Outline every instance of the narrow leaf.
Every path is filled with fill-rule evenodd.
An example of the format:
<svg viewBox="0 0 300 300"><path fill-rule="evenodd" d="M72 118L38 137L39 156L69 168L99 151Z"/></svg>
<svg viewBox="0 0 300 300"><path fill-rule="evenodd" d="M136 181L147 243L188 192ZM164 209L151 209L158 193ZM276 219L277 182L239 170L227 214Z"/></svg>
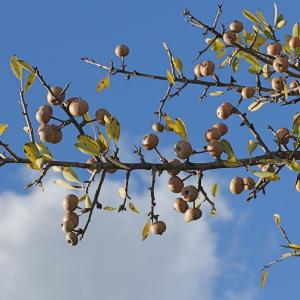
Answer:
<svg viewBox="0 0 300 300"><path fill-rule="evenodd" d="M209 93L210 96L219 96L225 93L222 91L216 91L214 92Z"/></svg>
<svg viewBox="0 0 300 300"><path fill-rule="evenodd" d="M0 136L4 134L6 131L8 127L8 124L0 124Z"/></svg>
<svg viewBox="0 0 300 300"><path fill-rule="evenodd" d="M263 288L264 288L267 280L268 272L266 271L265 270L262 274L260 283L260 287Z"/></svg>
<svg viewBox="0 0 300 300"><path fill-rule="evenodd" d="M81 189L81 187L79 186L72 185L69 183L63 180L55 180L54 183L63 188L72 190L75 189L75 190L77 189Z"/></svg>
<svg viewBox="0 0 300 300"><path fill-rule="evenodd" d="M139 214L140 212L133 203L129 202L131 203L128 203L128 206L130 210L134 212Z"/></svg>
<svg viewBox="0 0 300 300"><path fill-rule="evenodd" d="M249 11L245 9L243 11L243 15L246 16L244 17L251 21L255 23L259 24L261 23L259 19L252 13Z"/></svg>
<svg viewBox="0 0 300 300"><path fill-rule="evenodd" d="M63 167L62 174L64 178L68 181L73 182L80 182L80 181L77 174L76 173L76 172L69 167Z"/></svg>
<svg viewBox="0 0 300 300"><path fill-rule="evenodd" d="M10 66L13 73L17 78L17 79L21 81L22 79L22 69L21 65L17 62L17 56L13 55L10 60Z"/></svg>
<svg viewBox="0 0 300 300"><path fill-rule="evenodd" d="M300 38L300 24L297 22L296 22L293 27L292 31L292 35L293 37L297 37Z"/></svg>
<svg viewBox="0 0 300 300"><path fill-rule="evenodd" d="M219 191L219 187L218 184L213 184L211 188L211 193L214 198L216 197Z"/></svg>
<svg viewBox="0 0 300 300"><path fill-rule="evenodd" d="M168 80L171 85L175 85L175 81L173 77L173 76L169 70L168 69L166 75Z"/></svg>
<svg viewBox="0 0 300 300"><path fill-rule="evenodd" d="M150 229L150 224L151 226L150 221L149 219L144 226L142 232L142 240L145 240L148 236Z"/></svg>
<svg viewBox="0 0 300 300"><path fill-rule="evenodd" d="M96 90L98 93L102 91L104 89L109 89L110 85L110 80L109 76L107 76L103 78L97 85Z"/></svg>

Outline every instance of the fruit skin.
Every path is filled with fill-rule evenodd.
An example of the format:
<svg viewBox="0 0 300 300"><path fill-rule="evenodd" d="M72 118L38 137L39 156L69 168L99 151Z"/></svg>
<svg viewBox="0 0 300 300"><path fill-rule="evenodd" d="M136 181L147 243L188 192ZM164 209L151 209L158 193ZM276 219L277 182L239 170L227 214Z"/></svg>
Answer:
<svg viewBox="0 0 300 300"><path fill-rule="evenodd" d="M300 39L297 37L292 37L289 41L289 45L291 49L295 49L299 47L300 47Z"/></svg>
<svg viewBox="0 0 300 300"><path fill-rule="evenodd" d="M180 141L178 141L174 146L174 151L177 157L181 159L187 159L192 155L193 151L191 144L189 142L182 140Z"/></svg>
<svg viewBox="0 0 300 300"><path fill-rule="evenodd" d="M271 82L271 83L273 90L277 91L278 92L282 91L284 88L284 79L281 77L274 77Z"/></svg>
<svg viewBox="0 0 300 300"><path fill-rule="evenodd" d="M210 155L216 158L219 158L221 156L222 152L222 148L219 142L214 140L210 141L206 147L206 149Z"/></svg>
<svg viewBox="0 0 300 300"><path fill-rule="evenodd" d="M176 169L170 169L172 170L167 170L167 173L170 175L174 176L180 173L180 170ZM181 164L181 162L177 159L174 159L168 163L177 164Z"/></svg>
<svg viewBox="0 0 300 300"><path fill-rule="evenodd" d="M198 208L188 208L185 213L184 216L184 222L187 223L194 220L200 219L202 215L202 211Z"/></svg>
<svg viewBox="0 0 300 300"><path fill-rule="evenodd" d="M84 100L80 98L75 98L70 102L69 107L69 111L71 115L76 117L77 116L82 116L88 112L89 107L88 103Z"/></svg>
<svg viewBox="0 0 300 300"><path fill-rule="evenodd" d="M281 128L276 131L276 135L275 136L279 144L284 145L288 144L290 136L290 133L288 129L286 128Z"/></svg>
<svg viewBox="0 0 300 300"><path fill-rule="evenodd" d="M299 192L300 192L300 180L297 180L295 185L295 189Z"/></svg>
<svg viewBox="0 0 300 300"><path fill-rule="evenodd" d="M201 71L201 64L196 64L194 68L194 73L196 77L201 77L202 76Z"/></svg>
<svg viewBox="0 0 300 300"><path fill-rule="evenodd" d="M74 224L74 228L76 228L77 227L79 223L79 219L78 215L74 212L69 211L65 211L63 218L63 222L68 221L68 220L72 222Z"/></svg>
<svg viewBox="0 0 300 300"><path fill-rule="evenodd" d="M63 91L62 87L54 86L49 89L53 92L48 91L47 96L47 100L50 104L54 105L58 105L62 103L64 101L65 97L65 93L62 93ZM54 96L52 95L53 93L54 95Z"/></svg>
<svg viewBox="0 0 300 300"><path fill-rule="evenodd" d="M282 56L278 56L273 62L273 67L276 72L281 73L287 72L289 65L288 60L287 58Z"/></svg>
<svg viewBox="0 0 300 300"><path fill-rule="evenodd" d="M177 212L184 213L185 213L188 208L189 208L187 202L185 201L181 198L176 198L174 202L174 208Z"/></svg>
<svg viewBox="0 0 300 300"><path fill-rule="evenodd" d="M126 45L122 44L120 44L116 46L115 50L115 54L116 56L121 58L127 56L129 53L129 49Z"/></svg>
<svg viewBox="0 0 300 300"><path fill-rule="evenodd" d="M228 128L226 124L222 123L217 123L215 124L211 127L219 129L220 132L222 136L226 134L228 132Z"/></svg>
<svg viewBox="0 0 300 300"><path fill-rule="evenodd" d="M64 221L62 225L62 230L64 233L68 233L74 230L74 225L72 221L68 220L66 221Z"/></svg>
<svg viewBox="0 0 300 300"><path fill-rule="evenodd" d="M72 245L73 246L77 245L78 243L78 237L75 232L70 232L66 234L66 241Z"/></svg>
<svg viewBox="0 0 300 300"><path fill-rule="evenodd" d="M165 231L166 230L166 226L165 222L161 221L157 221L152 224L151 223L150 229L151 233L156 234L162 235Z"/></svg>
<svg viewBox="0 0 300 300"><path fill-rule="evenodd" d="M216 112L219 119L227 119L233 112L233 108L231 104L227 102L222 103L219 107L218 107Z"/></svg>
<svg viewBox="0 0 300 300"><path fill-rule="evenodd" d="M95 118L101 125L105 125L105 121L104 119L105 115L110 115L110 114L106 109L102 108L98 109L95 113Z"/></svg>
<svg viewBox="0 0 300 300"><path fill-rule="evenodd" d="M205 134L205 137L208 142L214 140L219 140L221 136L221 133L219 129L214 127L209 129L208 129Z"/></svg>
<svg viewBox="0 0 300 300"><path fill-rule="evenodd" d="M244 87L241 92L241 94L244 99L248 99L253 97L255 94L255 88L251 87Z"/></svg>
<svg viewBox="0 0 300 300"><path fill-rule="evenodd" d="M189 186L186 186L182 189L181 194L183 198L184 201L188 202L192 202L196 200L198 196L198 191L196 187L192 185L187 185Z"/></svg>
<svg viewBox="0 0 300 300"><path fill-rule="evenodd" d="M289 87L290 89L294 89L298 87L299 87L299 82L297 80L293 80L290 84Z"/></svg>
<svg viewBox="0 0 300 300"><path fill-rule="evenodd" d="M215 65L213 61L208 60L203 62L200 65L200 72L202 76L209 76L213 74L215 69Z"/></svg>
<svg viewBox="0 0 300 300"><path fill-rule="evenodd" d="M180 193L182 190L184 186L184 184L182 180L177 176L171 176L169 179L168 184L168 188L171 192L176 193Z"/></svg>
<svg viewBox="0 0 300 300"><path fill-rule="evenodd" d="M161 123L160 123L156 122L158 123L153 123L152 128L153 131L158 132L163 132L164 130L164 125Z"/></svg>
<svg viewBox="0 0 300 300"><path fill-rule="evenodd" d="M229 26L229 29L234 32L236 33L240 33L243 29L244 27L243 23L237 20L236 20L232 22L231 22Z"/></svg>
<svg viewBox="0 0 300 300"><path fill-rule="evenodd" d="M253 178L251 177L245 177L243 178L244 184L244 189L247 190L252 190L254 187L255 186L255 182Z"/></svg>
<svg viewBox="0 0 300 300"><path fill-rule="evenodd" d="M237 38L237 36L235 32L231 31L228 31L224 33L223 36L223 40L228 44L234 44L236 42Z"/></svg>
<svg viewBox="0 0 300 300"><path fill-rule="evenodd" d="M53 139L55 136L55 131L51 125L45 124L41 124L38 129L38 134L41 141L51 143Z"/></svg>
<svg viewBox="0 0 300 300"><path fill-rule="evenodd" d="M144 148L147 150L151 150L157 147L158 143L159 143L159 139L157 135L152 133L149 134L144 136L143 141L142 143Z"/></svg>
<svg viewBox="0 0 300 300"><path fill-rule="evenodd" d="M53 112L52 108L48 105L41 105L36 112L36 120L41 124L43 124L48 123L52 116Z"/></svg>
<svg viewBox="0 0 300 300"><path fill-rule="evenodd" d="M244 189L244 182L243 178L239 177L236 177L232 178L232 179L230 183L230 187L229 187L231 192L234 194L240 194Z"/></svg>
<svg viewBox="0 0 300 300"><path fill-rule="evenodd" d="M51 142L51 143L55 144L59 143L62 139L62 131L59 129L58 128L56 125L52 124L53 125L49 125L53 128L54 132L54 136Z"/></svg>
<svg viewBox="0 0 300 300"><path fill-rule="evenodd" d="M276 56L280 55L280 54L282 50L282 45L279 43L272 43L267 46L267 54L272 56Z"/></svg>
<svg viewBox="0 0 300 300"><path fill-rule="evenodd" d="M77 208L79 200L77 196L73 194L69 194L65 196L63 202L63 208L67 211L73 211Z"/></svg>

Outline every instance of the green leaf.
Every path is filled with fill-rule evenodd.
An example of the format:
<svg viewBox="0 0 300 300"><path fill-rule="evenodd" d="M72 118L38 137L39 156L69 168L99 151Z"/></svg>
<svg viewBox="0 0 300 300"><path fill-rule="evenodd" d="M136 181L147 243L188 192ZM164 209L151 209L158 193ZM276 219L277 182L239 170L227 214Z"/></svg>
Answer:
<svg viewBox="0 0 300 300"><path fill-rule="evenodd" d="M17 78L17 79L21 81L22 79L22 66L18 63L17 59L18 60L17 56L13 55L10 60L10 66L13 73Z"/></svg>
<svg viewBox="0 0 300 300"><path fill-rule="evenodd" d="M300 164L296 161L284 161L285 165L290 169L293 171L300 172Z"/></svg>
<svg viewBox="0 0 300 300"><path fill-rule="evenodd" d="M33 72L29 74L26 79L25 85L25 89L24 89L26 93L28 91L36 79L37 76L35 72Z"/></svg>
<svg viewBox="0 0 300 300"><path fill-rule="evenodd" d="M114 142L117 143L119 139L120 135L120 129L121 129L119 121L115 117L106 114L104 117L105 124L108 140L110 140L110 138L113 138Z"/></svg>
<svg viewBox="0 0 300 300"><path fill-rule="evenodd" d="M29 72L33 72L34 70L30 64L29 64L25 61L18 58L17 57L17 62L21 67L25 69Z"/></svg>
<svg viewBox="0 0 300 300"><path fill-rule="evenodd" d="M220 146L221 144L222 151L228 155L227 162L232 162L236 163L237 161L237 159L232 148L230 144L227 140L224 139L220 141Z"/></svg>
<svg viewBox="0 0 300 300"><path fill-rule="evenodd" d="M130 210L138 214L141 213L139 211L134 204L130 202L129 204L128 202L128 206Z"/></svg>
<svg viewBox="0 0 300 300"><path fill-rule="evenodd" d="M76 172L69 167L63 167L62 172L63 177L68 181L72 182L76 182L80 183L80 181L77 174L76 173Z"/></svg>
<svg viewBox="0 0 300 300"><path fill-rule="evenodd" d="M117 208L107 206L103 208L104 210L112 212L117 210Z"/></svg>
<svg viewBox="0 0 300 300"><path fill-rule="evenodd" d="M252 13L249 11L245 9L243 10L243 14L245 17L246 18L252 22L259 24L261 23L259 19Z"/></svg>
<svg viewBox="0 0 300 300"><path fill-rule="evenodd" d="M256 141L250 140L248 141L248 145L247 147L249 155L251 156L255 149L257 148L258 144Z"/></svg>
<svg viewBox="0 0 300 300"><path fill-rule="evenodd" d="M212 185L211 188L211 193L214 198L216 197L219 191L219 188L218 183L217 185L216 183Z"/></svg>
<svg viewBox="0 0 300 300"><path fill-rule="evenodd" d="M52 155L48 149L44 144L40 143L35 143L36 146L38 150L41 157L42 157L46 160L53 160L53 159Z"/></svg>
<svg viewBox="0 0 300 300"><path fill-rule="evenodd" d="M240 60L239 59L238 57L235 57L232 63L232 68L233 72L237 72L239 65Z"/></svg>
<svg viewBox="0 0 300 300"><path fill-rule="evenodd" d="M175 85L175 81L173 77L173 76L169 70L168 69L166 75L168 80L171 85Z"/></svg>
<svg viewBox="0 0 300 300"><path fill-rule="evenodd" d="M211 96L219 96L225 93L224 91L215 91L208 94Z"/></svg>
<svg viewBox="0 0 300 300"><path fill-rule="evenodd" d="M8 124L0 124L0 136L4 134L6 131L8 127Z"/></svg>
<svg viewBox="0 0 300 300"><path fill-rule="evenodd" d="M69 183L63 180L55 180L54 183L61 187L66 189L75 190L82 189L82 187L74 185L72 185Z"/></svg>
<svg viewBox="0 0 300 300"><path fill-rule="evenodd" d="M264 25L268 25L268 22L266 18L261 10L257 10L256 13L256 14L264 24Z"/></svg>
<svg viewBox="0 0 300 300"><path fill-rule="evenodd" d="M262 274L260 282L260 287L263 288L264 288L267 280L268 272L266 271L265 270Z"/></svg>
<svg viewBox="0 0 300 300"><path fill-rule="evenodd" d="M120 162L120 161L115 158L111 157L106 157L107 161L108 160L114 165L122 169L124 169L129 170L130 168L124 164Z"/></svg>
<svg viewBox="0 0 300 300"><path fill-rule="evenodd" d="M107 76L100 80L100 81L97 85L96 90L99 94L103 89L109 89L110 85L110 79L108 74Z"/></svg>
<svg viewBox="0 0 300 300"><path fill-rule="evenodd" d="M293 27L292 32L292 37L296 37L300 38L300 24L297 22L296 22Z"/></svg>
<svg viewBox="0 0 300 300"><path fill-rule="evenodd" d="M276 174L274 172L264 171L265 172L261 171L253 171L253 174L258 177L261 178L268 178L273 176L274 175Z"/></svg>
<svg viewBox="0 0 300 300"><path fill-rule="evenodd" d="M145 240L148 236L150 229L150 224L151 226L150 221L149 219L144 226L142 232L142 240Z"/></svg>

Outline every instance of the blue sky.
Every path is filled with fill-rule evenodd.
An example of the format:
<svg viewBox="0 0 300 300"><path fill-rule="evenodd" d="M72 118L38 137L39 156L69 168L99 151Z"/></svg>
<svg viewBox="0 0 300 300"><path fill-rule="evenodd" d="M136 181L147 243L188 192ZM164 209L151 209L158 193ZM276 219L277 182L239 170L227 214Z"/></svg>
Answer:
<svg viewBox="0 0 300 300"><path fill-rule="evenodd" d="M74 249L65 245L59 226L61 211L59 198L65 192L52 185L53 177L47 181L46 192L22 190L31 175L25 168L2 167L0 171L0 225L0 281L6 300L16 299L20 292L25 299L75 299L102 297L109 299L150 299L149 292L151 288L156 299L223 299L227 300L278 299L295 295L300 291L296 275L300 264L297 258L272 268L265 290L259 290L260 267L283 252L278 246L283 242L273 223L272 213L279 212L291 237L296 242L299 235L299 195L294 190L295 173L288 170L281 173L282 180L267 190L267 195L247 204L242 196L232 196L227 189L232 176L246 176L245 170L231 170L207 172L207 186L214 182L221 184L220 214L213 219L208 216L196 224L185 225L171 208L173 196L165 190L166 178L162 178L158 189L163 215L169 220L170 228L162 238L151 238L144 242L139 241L144 219L133 216L105 215L102 222L94 222L86 240ZM181 14L184 8L188 8L197 17L207 22L213 21L218 1L161 1L143 2L134 0L125 2L109 1L52 1L47 4L30 0L25 2L9 1L3 3L0 18L2 45L0 56L2 100L0 123L9 123L9 129L3 138L20 154L27 137L21 129L24 125L18 102L18 83L9 69L9 57L14 54L37 66L50 84L62 86L71 81L70 96L80 96L89 102L91 111L104 106L117 117L122 125L121 153L122 159L136 159L132 156L133 144L139 144L144 134L150 132L156 110L167 86L165 82L136 78L127 81L121 76L112 77L110 89L98 95L95 89L97 83L106 73L81 61L80 57L87 56L108 64L112 58L118 64L113 52L116 44L125 43L131 48L127 62L128 68L150 73L165 74L169 64L161 42L167 42L174 54L182 59L185 73L192 75L194 54L205 45L201 32L187 24ZM234 94L208 98L199 104L198 98L203 89L194 85L167 104L167 112L173 117L181 117L186 123L190 140L199 148L204 145L203 133L218 120L214 111L222 101L235 101L239 98ZM275 128L291 126L291 118L298 109L294 107L284 108L269 106L249 115L267 142L272 143L272 137L265 127L270 123ZM269 1L225 1L221 20L226 26L234 19L244 20L241 13L243 7L253 11L259 7L273 21L273 3ZM240 128L236 117L227 121L230 131L227 137L239 156L247 156L246 143L252 138L245 128ZM57 159L69 158L83 161L88 158L73 147L75 137L73 129L66 129L62 145L49 147ZM289 33L298 16L294 1L277 1L279 11L289 19L285 30ZM27 97L32 116L36 107L45 103L45 90L36 82ZM144 176L136 176L133 190L139 207L145 206L148 183ZM162 134L160 147L167 156L178 138L172 134ZM106 199L123 183L123 176L113 176L107 185ZM236 76L241 84L250 84L255 81L244 72L243 66ZM217 72L224 81L230 76L226 70ZM207 53L202 58L213 59L215 54ZM77 269L78 283L71 278ZM242 104L241 109L246 110L248 104ZM211 159L205 155L200 160ZM245 28L251 29L248 21ZM147 153L148 160L154 157ZM117 287L124 292L119 294Z"/></svg>

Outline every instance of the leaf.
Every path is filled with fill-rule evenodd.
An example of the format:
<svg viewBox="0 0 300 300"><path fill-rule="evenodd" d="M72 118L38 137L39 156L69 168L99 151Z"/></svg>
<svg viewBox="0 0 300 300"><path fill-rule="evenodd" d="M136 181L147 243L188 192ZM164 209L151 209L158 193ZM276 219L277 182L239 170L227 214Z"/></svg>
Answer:
<svg viewBox="0 0 300 300"><path fill-rule="evenodd" d="M18 60L17 56L13 55L10 60L10 66L13 73L17 78L17 79L21 81L22 79L22 69L21 65L16 61Z"/></svg>
<svg viewBox="0 0 300 300"><path fill-rule="evenodd" d="M281 20L281 21L277 23L276 27L279 29L281 29L287 24L287 20L283 19L285 20Z"/></svg>
<svg viewBox="0 0 300 300"><path fill-rule="evenodd" d="M232 63L232 69L234 73L237 72L239 65L240 60L239 59L238 57L235 57Z"/></svg>
<svg viewBox="0 0 300 300"><path fill-rule="evenodd" d="M256 141L250 140L248 142L248 147L247 147L249 155L251 156L255 149L257 148L258 144Z"/></svg>
<svg viewBox="0 0 300 300"><path fill-rule="evenodd" d="M35 72L33 72L29 74L26 79L25 85L25 89L24 89L26 93L28 91L36 79L37 76Z"/></svg>
<svg viewBox="0 0 300 300"><path fill-rule="evenodd" d="M208 94L211 96L219 96L225 93L224 91L215 91Z"/></svg>
<svg viewBox="0 0 300 300"><path fill-rule="evenodd" d="M4 134L6 131L8 127L8 124L0 124L0 136Z"/></svg>
<svg viewBox="0 0 300 300"><path fill-rule="evenodd" d="M83 116L84 120L88 122L92 121L91 117L90 116L89 112L86 112Z"/></svg>
<svg viewBox="0 0 300 300"><path fill-rule="evenodd" d="M68 181L73 182L79 182L80 184L80 181L78 177L78 176L75 171L74 171L69 167L63 167L62 172L63 177Z"/></svg>
<svg viewBox="0 0 300 300"><path fill-rule="evenodd" d="M290 169L293 171L300 172L300 164L296 161L284 161L285 165Z"/></svg>
<svg viewBox="0 0 300 300"><path fill-rule="evenodd" d="M129 202L131 203L128 203L128 206L130 210L138 214L140 213L140 212L133 203Z"/></svg>
<svg viewBox="0 0 300 300"><path fill-rule="evenodd" d="M188 140L186 127L184 121L179 118L175 118L175 121L172 120L169 116L170 115L164 114L164 116L163 116L166 122L168 127L177 134L185 140Z"/></svg>
<svg viewBox="0 0 300 300"><path fill-rule="evenodd" d="M288 98L288 89L286 83L285 79L284 81L283 79L283 85L284 89L283 90L285 97L286 101Z"/></svg>
<svg viewBox="0 0 300 300"><path fill-rule="evenodd" d="M106 114L104 117L105 124L108 140L110 140L110 138L113 138L114 142L117 143L119 139L120 135L120 124L118 120L114 117L110 115Z"/></svg>
<svg viewBox="0 0 300 300"><path fill-rule="evenodd" d="M85 207L89 209L92 207L92 201L87 193L85 196Z"/></svg>
<svg viewBox="0 0 300 300"><path fill-rule="evenodd" d="M213 184L211 188L211 193L214 198L216 197L219 191L219 187L218 184Z"/></svg>
<svg viewBox="0 0 300 300"><path fill-rule="evenodd" d="M264 288L267 280L268 272L266 271L265 270L262 274L260 282L260 287L263 288Z"/></svg>
<svg viewBox="0 0 300 300"><path fill-rule="evenodd" d="M261 10L257 10L256 13L257 16L261 19L264 24L264 25L268 25L268 22L266 18Z"/></svg>
<svg viewBox="0 0 300 300"><path fill-rule="evenodd" d="M30 143L26 143L23 147L24 152L26 157L29 159L30 162L29 167L33 169L38 170L41 168L37 165L36 161L39 157L40 159L40 154L38 149L35 143L31 142Z"/></svg>
<svg viewBox="0 0 300 300"><path fill-rule="evenodd" d="M249 11L245 9L243 11L243 15L246 16L244 17L251 21L255 23L259 24L261 23L259 19L252 13Z"/></svg>
<svg viewBox="0 0 300 300"><path fill-rule="evenodd" d="M97 151L86 144L81 143L77 143L73 145L80 151L85 154L91 155L93 156L97 156L101 154L99 153L101 152Z"/></svg>
<svg viewBox="0 0 300 300"><path fill-rule="evenodd" d="M182 62L180 59L181 58L176 58L172 57L172 61L175 68L177 72L181 75L182 75L182 71L183 67Z"/></svg>
<svg viewBox="0 0 300 300"><path fill-rule="evenodd" d="M252 112L259 110L259 109L266 103L264 102L255 101L253 102L248 106L248 110Z"/></svg>
<svg viewBox="0 0 300 300"><path fill-rule="evenodd" d="M109 89L110 85L110 79L108 74L106 77L104 77L97 85L96 90L99 94L103 89Z"/></svg>
<svg viewBox="0 0 300 300"><path fill-rule="evenodd" d="M42 156L44 159L49 160L53 160L53 159L52 155L48 149L44 144L40 143L35 143L36 146L39 152L40 156Z"/></svg>
<svg viewBox="0 0 300 300"><path fill-rule="evenodd" d="M168 80L171 85L174 85L175 84L175 80L174 80L173 76L169 70L168 69L166 75Z"/></svg>
<svg viewBox="0 0 300 300"><path fill-rule="evenodd" d="M100 155L100 147L96 141L91 137L87 135L79 135L77 139L77 143L75 145L78 149L80 151L84 153L89 155L96 156Z"/></svg>
<svg viewBox="0 0 300 300"><path fill-rule="evenodd" d="M227 140L224 139L220 141L220 146L221 144L222 151L228 155L227 161L230 162L237 162L237 159L232 148L230 144Z"/></svg>
<svg viewBox="0 0 300 300"><path fill-rule="evenodd" d="M82 187L78 186L72 185L69 183L63 180L55 180L54 183L63 188L72 190L75 189L75 190L78 189L82 189Z"/></svg>
<svg viewBox="0 0 300 300"><path fill-rule="evenodd" d="M124 169L129 170L130 168L124 164L120 162L120 161L115 158L111 157L106 157L107 161L108 160L114 165L122 169Z"/></svg>
<svg viewBox="0 0 300 300"><path fill-rule="evenodd" d="M123 199L124 200L127 196L126 189L124 187L120 187L118 190L118 192L122 200Z"/></svg>
<svg viewBox="0 0 300 300"><path fill-rule="evenodd" d="M142 232L142 240L145 240L148 236L150 229L150 224L151 226L150 221L149 219L144 226Z"/></svg>
<svg viewBox="0 0 300 300"><path fill-rule="evenodd" d="M287 245L289 246L288 247L294 250L300 250L300 245L292 243L291 243Z"/></svg>
<svg viewBox="0 0 300 300"><path fill-rule="evenodd" d="M97 142L100 148L100 152L103 154L104 154L109 150L109 146L103 134L98 130L98 137Z"/></svg>
<svg viewBox="0 0 300 300"><path fill-rule="evenodd" d="M261 178L267 178L272 176L276 174L274 172L266 171L253 171L253 174L258 177Z"/></svg>
<svg viewBox="0 0 300 300"><path fill-rule="evenodd" d="M61 172L61 167L56 166L52 166L51 169L52 171L57 173Z"/></svg>
<svg viewBox="0 0 300 300"><path fill-rule="evenodd" d="M25 61L18 58L16 59L18 60L16 60L19 65L25 69L30 72L33 72L34 70L30 64L29 64Z"/></svg>
<svg viewBox="0 0 300 300"><path fill-rule="evenodd" d="M296 37L300 38L300 24L297 22L296 22L293 27L292 32L292 37Z"/></svg>
<svg viewBox="0 0 300 300"><path fill-rule="evenodd" d="M116 208L107 206L103 208L104 210L112 212L112 211L116 211L118 209Z"/></svg>
<svg viewBox="0 0 300 300"><path fill-rule="evenodd" d="M281 223L281 218L279 214L275 213L273 216L274 221L276 225L280 225Z"/></svg>
<svg viewBox="0 0 300 300"><path fill-rule="evenodd" d="M212 51L221 52L225 47L225 46L222 40L218 38L212 43L210 50L211 49ZM210 38L208 38L204 41L208 44L211 43L212 39Z"/></svg>

